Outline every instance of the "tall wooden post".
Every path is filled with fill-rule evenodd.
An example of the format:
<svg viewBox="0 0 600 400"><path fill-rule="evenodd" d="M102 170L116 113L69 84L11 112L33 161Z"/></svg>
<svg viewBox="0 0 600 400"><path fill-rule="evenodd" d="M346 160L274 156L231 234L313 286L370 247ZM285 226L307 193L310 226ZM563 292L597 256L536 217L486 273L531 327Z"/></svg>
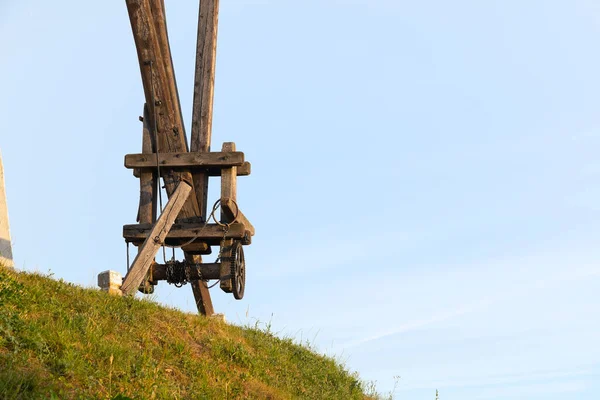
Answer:
<svg viewBox="0 0 600 400"><path fill-rule="evenodd" d="M196 60L193 106L191 144L191 152L206 152L210 151L212 127L213 101L216 59L216 52L218 25L219 0L200 0ZM207 218L208 173L198 172L193 174L193 178L195 193L200 212L203 219ZM193 281L191 284L198 309L203 314L210 315L214 313L212 302L208 288L204 281ZM200 256L193 256L192 262L201 262Z"/></svg>
<svg viewBox="0 0 600 400"><path fill-rule="evenodd" d="M0 154L0 264L7 266L13 267L14 265L12 253L12 248L10 235L7 204L5 187L3 166L1 152Z"/></svg>

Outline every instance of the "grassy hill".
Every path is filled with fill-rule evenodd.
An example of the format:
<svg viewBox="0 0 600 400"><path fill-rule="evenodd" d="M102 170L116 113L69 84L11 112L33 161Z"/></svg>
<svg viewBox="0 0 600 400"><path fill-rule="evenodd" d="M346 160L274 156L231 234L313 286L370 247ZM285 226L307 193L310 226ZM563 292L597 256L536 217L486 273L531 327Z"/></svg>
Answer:
<svg viewBox="0 0 600 400"><path fill-rule="evenodd" d="M21 273L0 266L0 399L7 399L155 399L236 399L240 398L273 399L369 399L360 380L333 360L314 353L286 339L281 339L258 329L238 327L214 320L169 309L148 301L114 297L93 289L86 289L37 274Z"/></svg>

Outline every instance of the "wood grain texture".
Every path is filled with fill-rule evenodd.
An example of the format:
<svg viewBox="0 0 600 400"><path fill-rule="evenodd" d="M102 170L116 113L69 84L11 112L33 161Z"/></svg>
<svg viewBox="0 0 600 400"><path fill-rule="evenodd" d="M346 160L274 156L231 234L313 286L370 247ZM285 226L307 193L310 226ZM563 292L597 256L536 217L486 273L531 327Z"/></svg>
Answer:
<svg viewBox="0 0 600 400"><path fill-rule="evenodd" d="M192 117L191 150L195 152L210 152L212 129L214 90L218 28L219 0L200 0L199 5L194 90ZM204 171L194 170L193 177L195 195L203 218L206 218L208 203L208 185L210 173Z"/></svg>
<svg viewBox="0 0 600 400"><path fill-rule="evenodd" d="M232 200L237 202L237 168L234 166L230 168L223 168L221 172L221 203ZM236 145L232 142L225 142L222 147L222 152L236 152ZM221 223L229 223L234 220L221 209Z"/></svg>
<svg viewBox="0 0 600 400"><path fill-rule="evenodd" d="M164 66L167 78L166 85L166 90L169 94L170 105L173 108L174 126L181 128L181 133L187 148L187 139L180 102L170 45L168 38L168 33L164 0L150 0L150 5L158 40L158 44L162 56L160 60Z"/></svg>
<svg viewBox="0 0 600 400"><path fill-rule="evenodd" d="M171 89L175 84L175 79L171 69L165 67L167 62L161 51L161 40L166 40L166 31L157 32L157 28L162 29L163 24L157 22L149 0L126 0L130 20L138 57L148 112L150 126L156 127L157 143L157 151L161 153L174 152L186 152L188 148L180 113L180 105L171 94ZM181 179L192 183L192 177L190 171L175 171L165 167L161 172L167 193L170 197ZM186 217L200 215L195 195L189 198L182 210L182 216ZM170 65L170 55L166 55L169 57L168 61ZM159 17L165 17L159 13Z"/></svg>
<svg viewBox="0 0 600 400"><path fill-rule="evenodd" d="M246 161L241 165L237 167L237 176L250 176L252 168L250 163ZM208 167L204 170L208 175L210 177L221 177L221 167ZM133 168L133 174L136 178L140 178L140 168ZM193 170L193 166L189 168ZM193 182L196 183L196 181Z"/></svg>
<svg viewBox="0 0 600 400"><path fill-rule="evenodd" d="M140 198L137 221L141 223L155 223L157 216L157 172L153 170L140 171ZM142 152L145 154L152 154L155 147L153 141L153 129L149 124L148 108L145 104L143 115L143 129Z"/></svg>
<svg viewBox="0 0 600 400"><path fill-rule="evenodd" d="M198 236L197 240L218 244L223 237L223 228L216 224L207 224L205 227L203 223L176 223L171 226L169 233L165 239L165 244L174 244L177 242L184 243ZM125 225L123 228L123 237L129 241L134 242L144 240L153 229L152 224L136 224L134 225ZM246 229L242 224L232 224L226 236L237 239L243 239Z"/></svg>
<svg viewBox="0 0 600 400"><path fill-rule="evenodd" d="M221 169L221 203L228 200L232 200L237 201L237 168L235 167ZM231 277L231 266L229 262L223 262L221 266L220 277L221 278L220 287L225 293L231 293L233 288ZM233 245L233 239L227 239L222 245L222 252L225 254L229 254ZM222 206L220 218L221 223L231 223L234 219L226 213ZM232 142L225 142L222 147L222 151L225 152L236 151L236 145ZM244 227L240 224L232 224L229 229L237 228L239 226Z"/></svg>
<svg viewBox="0 0 600 400"><path fill-rule="evenodd" d="M192 189L191 185L186 182L181 181L157 221L149 232L123 282L121 289L125 295L131 295L140 285L153 262L157 251L161 246L175 220L190 194Z"/></svg>
<svg viewBox="0 0 600 400"><path fill-rule="evenodd" d="M200 280L190 282L196 305L199 313L203 315L210 316L214 314L214 308L209 290L206 282ZM202 263L202 258L198 255L193 255L186 252L185 257L187 262L191 263L198 264Z"/></svg>
<svg viewBox="0 0 600 400"><path fill-rule="evenodd" d="M209 152L211 139L212 128L213 106L214 83L216 59L216 48L219 4L218 0L200 0L199 7L196 61L192 118L192 127L191 148L192 152ZM192 173L196 200L199 207L201 217L205 220L207 216L207 205L208 185L210 172L195 170ZM213 309L212 302L205 282L197 281L191 283L197 306L201 313L212 315L208 311ZM216 175L220 175L219 169Z"/></svg>
<svg viewBox="0 0 600 400"><path fill-rule="evenodd" d="M219 0L200 0L197 41L192 123L192 132L191 147L192 151L210 151L212 127L214 90L218 28Z"/></svg>
<svg viewBox="0 0 600 400"><path fill-rule="evenodd" d="M185 152L179 153L126 154L124 162L125 167L131 169L157 169L157 156L158 158L158 165L162 168L193 168L228 167L242 165L244 164L244 153L240 152L209 152L205 153L197 152Z"/></svg>

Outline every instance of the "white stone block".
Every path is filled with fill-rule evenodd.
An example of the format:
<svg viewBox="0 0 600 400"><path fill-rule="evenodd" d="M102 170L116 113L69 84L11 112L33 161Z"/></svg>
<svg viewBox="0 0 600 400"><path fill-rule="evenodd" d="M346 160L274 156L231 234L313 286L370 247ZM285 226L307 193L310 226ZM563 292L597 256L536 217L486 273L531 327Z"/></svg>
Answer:
<svg viewBox="0 0 600 400"><path fill-rule="evenodd" d="M98 285L101 290L109 292L109 294L122 294L121 287L123 279L120 273L115 271L109 270L108 271L104 271L98 274Z"/></svg>

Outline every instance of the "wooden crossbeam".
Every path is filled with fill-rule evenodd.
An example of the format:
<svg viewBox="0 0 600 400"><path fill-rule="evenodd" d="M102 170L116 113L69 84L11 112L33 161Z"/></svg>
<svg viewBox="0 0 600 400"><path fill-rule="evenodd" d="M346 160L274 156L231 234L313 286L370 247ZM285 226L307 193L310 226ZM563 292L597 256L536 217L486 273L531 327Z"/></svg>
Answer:
<svg viewBox="0 0 600 400"><path fill-rule="evenodd" d="M224 167L239 166L244 163L244 152L185 152L177 153L129 154L125 156L124 164L126 168L133 169L157 169L157 164L161 167L175 168L192 167Z"/></svg>
<svg viewBox="0 0 600 400"><path fill-rule="evenodd" d="M237 167L237 177L244 176L249 176L251 173L251 163L247 161ZM221 177L221 167L206 167L205 169L203 168L202 174L206 174L207 177ZM134 167L133 174L136 178L140 178L140 169ZM194 167L190 167L191 170L194 171ZM198 193L197 189L195 193ZM195 177L196 173L193 174Z"/></svg>
<svg viewBox="0 0 600 400"><path fill-rule="evenodd" d="M184 181L181 181L165 207L162 213L148 234L123 282L121 289L124 294L128 295L132 294L140 285L153 262L157 251L161 246L175 220L189 196L192 189L191 185Z"/></svg>
<svg viewBox="0 0 600 400"><path fill-rule="evenodd" d="M185 242L197 237L197 240L206 242L210 244L218 244L223 237L223 227L216 224L209 224L205 225L200 223L176 223L171 226L168 234L165 238L165 243L174 245L178 243ZM126 240L134 242L144 240L154 227L150 224L136 224L134 225L125 225L123 228L123 236ZM227 238L236 239L240 239L244 238L247 228L242 224L232 224L227 233Z"/></svg>

